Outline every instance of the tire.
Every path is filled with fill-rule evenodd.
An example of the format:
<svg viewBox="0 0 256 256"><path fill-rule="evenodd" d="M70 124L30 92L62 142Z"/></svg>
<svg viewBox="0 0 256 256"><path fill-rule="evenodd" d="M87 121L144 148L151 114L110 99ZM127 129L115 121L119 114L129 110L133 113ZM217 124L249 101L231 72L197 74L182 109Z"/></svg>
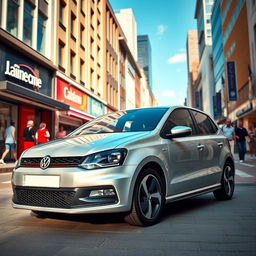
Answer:
<svg viewBox="0 0 256 256"><path fill-rule="evenodd" d="M136 181L133 196L132 208L129 214L125 217L125 221L131 225L142 226L148 226L156 224L160 219L163 208L165 201L165 192L164 183L161 178L158 172L151 168L145 168L138 177Z"/></svg>
<svg viewBox="0 0 256 256"><path fill-rule="evenodd" d="M231 200L234 192L235 182L235 173L233 164L232 164L229 162L227 162L224 167L221 182L221 188L213 192L214 195L217 200Z"/></svg>

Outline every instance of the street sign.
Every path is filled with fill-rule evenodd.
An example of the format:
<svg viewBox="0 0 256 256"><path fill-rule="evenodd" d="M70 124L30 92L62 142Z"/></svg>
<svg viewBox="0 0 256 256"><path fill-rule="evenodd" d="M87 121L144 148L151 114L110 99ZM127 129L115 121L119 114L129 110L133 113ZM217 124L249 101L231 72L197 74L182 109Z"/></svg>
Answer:
<svg viewBox="0 0 256 256"><path fill-rule="evenodd" d="M237 101L237 90L236 75L236 71L235 62L233 61L229 61L225 64L227 64L227 68L228 86L228 93L229 101Z"/></svg>

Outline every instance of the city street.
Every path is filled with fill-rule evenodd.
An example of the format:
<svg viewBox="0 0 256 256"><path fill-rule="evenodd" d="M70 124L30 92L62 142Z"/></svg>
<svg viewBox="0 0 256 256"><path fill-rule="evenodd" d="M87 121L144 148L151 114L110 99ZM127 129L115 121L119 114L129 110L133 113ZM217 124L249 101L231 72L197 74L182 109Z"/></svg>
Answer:
<svg viewBox="0 0 256 256"><path fill-rule="evenodd" d="M229 201L216 201L211 193L191 199L170 204L166 207L162 221L157 225L145 228L132 226L125 223L119 215L71 216L50 214L42 218L37 217L26 210L12 209L11 204L11 198L12 192L10 182L11 173L0 174L0 249L1 255L54 255L58 256L69 255L173 255L240 255L253 256L256 252L256 164L256 158L250 158L244 163L236 163L236 169L237 173L236 178L237 183L233 200Z"/></svg>

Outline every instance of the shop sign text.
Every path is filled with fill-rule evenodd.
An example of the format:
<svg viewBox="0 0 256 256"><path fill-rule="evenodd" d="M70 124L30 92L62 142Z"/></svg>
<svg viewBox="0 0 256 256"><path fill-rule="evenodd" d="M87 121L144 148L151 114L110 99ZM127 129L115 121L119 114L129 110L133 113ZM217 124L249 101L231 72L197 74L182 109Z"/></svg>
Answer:
<svg viewBox="0 0 256 256"><path fill-rule="evenodd" d="M7 75L13 77L17 79L25 82L33 86L34 89L38 91L42 86L42 81L38 76L35 71L30 67L24 64L17 64L11 65L9 60L6 61L6 66L5 75ZM27 72L21 69L21 67L23 67L29 70L32 74L30 74Z"/></svg>

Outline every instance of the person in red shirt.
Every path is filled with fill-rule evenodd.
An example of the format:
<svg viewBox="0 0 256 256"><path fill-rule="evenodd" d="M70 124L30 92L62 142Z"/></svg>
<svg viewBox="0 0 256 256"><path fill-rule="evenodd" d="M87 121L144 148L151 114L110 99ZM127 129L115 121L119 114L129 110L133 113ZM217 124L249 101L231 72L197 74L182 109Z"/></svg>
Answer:
<svg viewBox="0 0 256 256"><path fill-rule="evenodd" d="M40 124L39 128L40 127L37 131L35 135L36 143L38 144L48 142L50 137L50 134L46 127L46 124L44 123L40 123Z"/></svg>

